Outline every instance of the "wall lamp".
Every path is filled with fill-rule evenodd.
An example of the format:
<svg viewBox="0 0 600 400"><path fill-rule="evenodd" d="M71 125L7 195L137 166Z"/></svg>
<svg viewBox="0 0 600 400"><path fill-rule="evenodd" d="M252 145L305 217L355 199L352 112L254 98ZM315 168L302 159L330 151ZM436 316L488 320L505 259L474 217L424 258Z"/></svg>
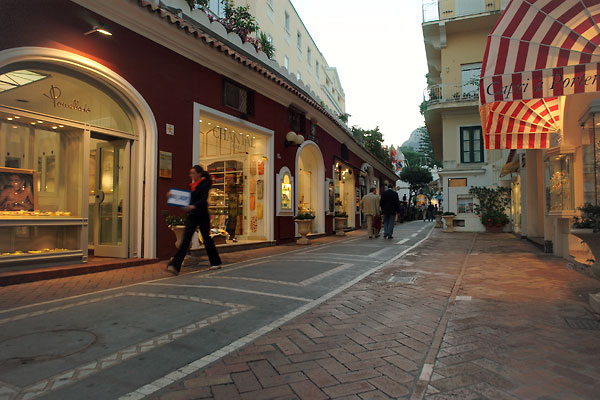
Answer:
<svg viewBox="0 0 600 400"><path fill-rule="evenodd" d="M299 146L303 144L305 139L304 140L304 136L300 134L296 134L295 132L291 131L290 131L286 134L285 141L285 147L295 146Z"/></svg>
<svg viewBox="0 0 600 400"><path fill-rule="evenodd" d="M96 32L103 34L103 35L112 36L112 34L108 29L108 28L102 25L96 25L98 26L94 26L93 29L83 34L86 36Z"/></svg>

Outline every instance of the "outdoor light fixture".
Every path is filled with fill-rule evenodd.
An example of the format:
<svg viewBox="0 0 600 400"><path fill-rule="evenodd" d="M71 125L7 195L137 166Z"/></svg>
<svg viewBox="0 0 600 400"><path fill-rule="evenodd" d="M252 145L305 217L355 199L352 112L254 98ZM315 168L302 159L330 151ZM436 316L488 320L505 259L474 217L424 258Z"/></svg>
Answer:
<svg viewBox="0 0 600 400"><path fill-rule="evenodd" d="M285 140L285 145L286 147L293 146L298 146L303 144L305 139L303 135L297 134L293 131L289 131L286 135Z"/></svg>
<svg viewBox="0 0 600 400"><path fill-rule="evenodd" d="M86 36L96 32L103 34L103 35L112 36L112 34L105 26L101 25L97 25L93 27L93 29L83 34Z"/></svg>

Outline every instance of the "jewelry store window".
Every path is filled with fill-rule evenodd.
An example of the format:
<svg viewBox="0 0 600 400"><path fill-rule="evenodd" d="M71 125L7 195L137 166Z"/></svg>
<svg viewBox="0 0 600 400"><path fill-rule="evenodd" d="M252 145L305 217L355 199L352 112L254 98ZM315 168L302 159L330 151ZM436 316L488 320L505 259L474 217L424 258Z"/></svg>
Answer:
<svg viewBox="0 0 600 400"><path fill-rule="evenodd" d="M600 205L600 107L597 113L591 113L583 125L582 145L583 171L583 193L584 203L589 203L595 205Z"/></svg>
<svg viewBox="0 0 600 400"><path fill-rule="evenodd" d="M0 200L0 266L27 263L42 259L68 259L81 260L83 256L82 245L83 229L86 223L82 216L83 191L82 130L41 120L0 112Z"/></svg>
<svg viewBox="0 0 600 400"><path fill-rule="evenodd" d="M214 184L209 195L209 210L211 217L212 235L222 236L227 243L267 240L266 214L270 208L270 203L266 192L270 178L267 160L267 137L246 127L216 118L202 117L200 125L200 164L204 166L211 175Z"/></svg>
<svg viewBox="0 0 600 400"><path fill-rule="evenodd" d="M278 201L277 206L277 216L294 216L293 197L293 178L290 171L287 167L283 167L277 175L277 197Z"/></svg>
<svg viewBox="0 0 600 400"><path fill-rule="evenodd" d="M549 150L546 156L545 176L546 196L546 206L547 212L555 212L570 211L574 210L573 185L573 153L558 153L557 150Z"/></svg>

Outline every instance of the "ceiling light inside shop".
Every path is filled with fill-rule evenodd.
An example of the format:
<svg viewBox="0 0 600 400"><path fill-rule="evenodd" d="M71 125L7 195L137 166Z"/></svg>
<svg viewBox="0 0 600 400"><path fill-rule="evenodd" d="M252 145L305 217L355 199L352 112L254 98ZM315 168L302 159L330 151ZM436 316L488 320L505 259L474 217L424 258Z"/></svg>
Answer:
<svg viewBox="0 0 600 400"><path fill-rule="evenodd" d="M59 125L59 128L63 128L65 126L63 125Z"/></svg>
<svg viewBox="0 0 600 400"><path fill-rule="evenodd" d="M15 119L19 119L21 117L17 116L14 116Z"/></svg>
<svg viewBox="0 0 600 400"><path fill-rule="evenodd" d="M208 122L208 125L211 125L211 122Z"/></svg>
<svg viewBox="0 0 600 400"><path fill-rule="evenodd" d="M41 123L40 124L44 122L39 120L38 119L37 123Z"/></svg>
<svg viewBox="0 0 600 400"><path fill-rule="evenodd" d="M199 122L202 123L204 121L200 119Z"/></svg>
<svg viewBox="0 0 600 400"><path fill-rule="evenodd" d="M59 127L57 126L52 126L52 129L56 129Z"/></svg>
<svg viewBox="0 0 600 400"><path fill-rule="evenodd" d="M36 125L36 122L32 122L29 124L33 125Z"/></svg>
<svg viewBox="0 0 600 400"><path fill-rule="evenodd" d="M11 121L14 119L12 117L8 117L7 120Z"/></svg>

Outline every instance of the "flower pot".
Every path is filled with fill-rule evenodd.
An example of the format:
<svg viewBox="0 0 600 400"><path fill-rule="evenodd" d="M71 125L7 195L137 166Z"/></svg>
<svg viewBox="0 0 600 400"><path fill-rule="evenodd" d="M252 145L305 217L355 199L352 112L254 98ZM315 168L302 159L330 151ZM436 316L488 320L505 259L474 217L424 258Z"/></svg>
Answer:
<svg viewBox="0 0 600 400"><path fill-rule="evenodd" d="M596 233L593 232L593 229L589 229L573 228L570 233L579 238L584 243L588 246L590 250L593 254L594 260L593 264L591 264L592 271L597 278L600 278L600 232Z"/></svg>
<svg viewBox="0 0 600 400"><path fill-rule="evenodd" d="M435 219L436 223L435 228L443 228L442 215L435 215Z"/></svg>
<svg viewBox="0 0 600 400"><path fill-rule="evenodd" d="M346 235L344 229L346 222L348 217L335 217L335 225L336 235L339 236L344 236Z"/></svg>
<svg viewBox="0 0 600 400"><path fill-rule="evenodd" d="M442 216L442 217L444 220L446 227L444 230L444 232L454 232L453 226L453 222L455 217L454 215L445 215L447 216Z"/></svg>
<svg viewBox="0 0 600 400"><path fill-rule="evenodd" d="M175 245L178 249L182 241L185 229L185 226L181 225L176 225L178 226L173 226L169 228L175 233L176 239Z"/></svg>
<svg viewBox="0 0 600 400"><path fill-rule="evenodd" d="M307 235L310 231L312 224L313 220L311 219L296 219L293 221L295 221L298 227L298 232L301 236L298 240L297 238L296 244L301 245L309 245L310 241L307 237Z"/></svg>
<svg viewBox="0 0 600 400"><path fill-rule="evenodd" d="M486 232L491 233L502 233L503 231L503 226L487 225L485 225Z"/></svg>

